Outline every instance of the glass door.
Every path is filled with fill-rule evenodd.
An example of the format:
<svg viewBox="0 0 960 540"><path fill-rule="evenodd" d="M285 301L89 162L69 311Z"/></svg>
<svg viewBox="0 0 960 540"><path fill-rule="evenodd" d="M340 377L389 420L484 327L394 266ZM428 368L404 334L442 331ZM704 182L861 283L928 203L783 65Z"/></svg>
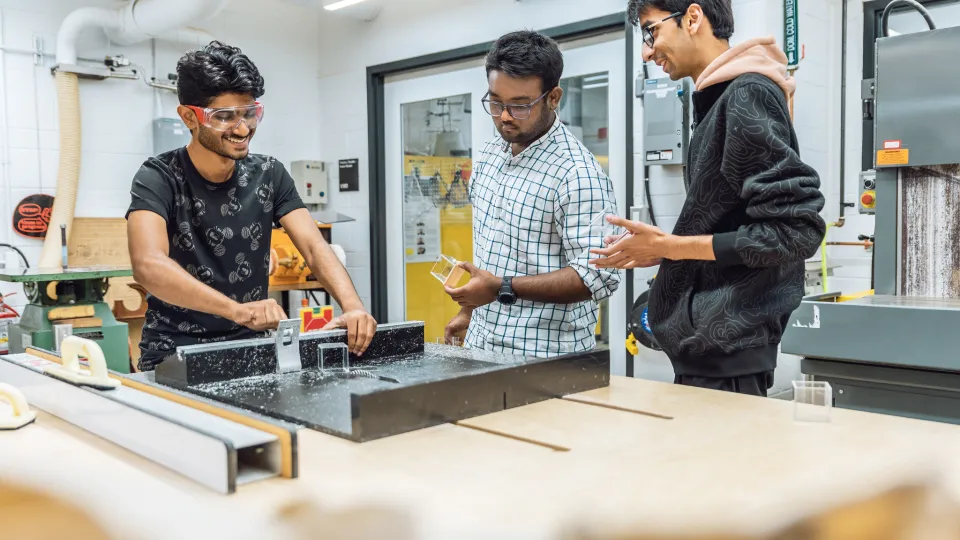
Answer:
<svg viewBox="0 0 960 540"><path fill-rule="evenodd" d="M388 80L385 86L387 185L388 300L390 321L424 320L427 340L442 338L444 327L460 308L445 293L440 282L430 272L439 255L472 262L472 210L466 196L472 170L472 157L497 134L492 120L479 103L488 88L482 59L442 70L411 74ZM561 120L594 154L614 183L619 215L626 215L630 202L626 200L625 44L622 33L562 44L565 66L561 86L565 92L559 111ZM597 328L598 346L610 346L614 374L625 374L626 301L623 282L614 297L603 303Z"/></svg>
<svg viewBox="0 0 960 540"><path fill-rule="evenodd" d="M387 178L399 180L387 183L388 258L389 316L391 321L417 320L425 322L425 340L432 341L442 338L445 326L459 310L459 306L448 297L440 281L430 273L441 255L459 261L472 262L472 212L467 190L472 172L472 159L479 147L494 135L492 123L476 108L486 90L485 71L479 61L442 72L388 81L385 87L386 132Z"/></svg>
<svg viewBox="0 0 960 540"><path fill-rule="evenodd" d="M625 41L621 32L561 45L564 58L564 75L560 84L565 93L559 111L560 119L594 155L614 184L618 215L627 216L631 201L626 201L626 105ZM632 299L626 299L625 275L621 275L621 285L612 297L601 302L596 333L598 347L610 347L612 374L624 375L626 371L626 354L624 344L626 337L626 306Z"/></svg>

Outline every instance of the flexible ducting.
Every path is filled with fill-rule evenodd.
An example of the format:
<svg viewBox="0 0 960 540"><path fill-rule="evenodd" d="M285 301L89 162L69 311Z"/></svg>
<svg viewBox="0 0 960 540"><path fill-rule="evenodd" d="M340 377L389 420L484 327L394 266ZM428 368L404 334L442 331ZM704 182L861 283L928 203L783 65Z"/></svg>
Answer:
<svg viewBox="0 0 960 540"><path fill-rule="evenodd" d="M68 240L72 229L80 177L81 155L81 123L78 82L77 75L69 72L69 66L77 63L76 43L83 31L90 28L99 28L106 32L113 42L127 45L154 38L186 37L196 39L203 36L204 32L193 29L183 29L186 25L211 18L225 7L229 0L134 0L118 10L90 7L80 8L70 13L61 24L57 39L57 64L68 69L56 71L56 80L60 134L60 159L53 212L44 241L39 267L58 267L61 263L61 244L60 225L66 225Z"/></svg>
<svg viewBox="0 0 960 540"><path fill-rule="evenodd" d="M48 231L45 237L39 267L60 267L61 244L60 225L66 223L68 238L72 224L75 210L81 162L81 124L78 79L77 75L72 73L56 72L56 80L60 136L60 155L55 200Z"/></svg>

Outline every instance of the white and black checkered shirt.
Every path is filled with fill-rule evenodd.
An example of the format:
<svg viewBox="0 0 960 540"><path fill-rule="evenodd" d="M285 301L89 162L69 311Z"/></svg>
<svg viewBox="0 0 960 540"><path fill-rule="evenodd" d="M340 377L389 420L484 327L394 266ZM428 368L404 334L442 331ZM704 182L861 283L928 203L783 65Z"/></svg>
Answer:
<svg viewBox="0 0 960 540"><path fill-rule="evenodd" d="M599 302L613 294L620 283L618 271L589 267L587 248L602 247L602 233L592 221L607 208L616 208L613 185L593 155L557 118L551 129L517 156L512 156L510 145L499 136L487 144L476 160L470 186L470 199L473 206L474 265L501 277L536 276L570 267L577 272L592 294L592 300L573 304L549 304L520 299L511 307L497 301L474 310L465 341L467 347L499 352L548 357L594 349Z"/></svg>

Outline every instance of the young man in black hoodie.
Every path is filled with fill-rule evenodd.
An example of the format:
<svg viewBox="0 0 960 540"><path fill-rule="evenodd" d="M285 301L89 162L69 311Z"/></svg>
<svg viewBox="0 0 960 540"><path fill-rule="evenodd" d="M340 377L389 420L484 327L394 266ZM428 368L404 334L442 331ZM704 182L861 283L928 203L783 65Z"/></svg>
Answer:
<svg viewBox="0 0 960 540"><path fill-rule="evenodd" d="M819 214L824 205L817 172L800 159L788 105L796 84L786 73L786 57L771 37L750 40L731 49L728 42L734 28L731 0L630 0L630 21L641 29L644 42L643 61L654 61L675 81L689 76L697 83L693 97L694 125L685 172L687 197L672 235L645 224L611 217L613 223L626 227L632 234L595 253L602 257L592 262L598 267L634 268L661 265L650 293L648 317L652 332L672 362L678 384L765 396L772 384L780 340L790 314L798 307L804 293L805 260L815 254L825 234L825 223Z"/></svg>

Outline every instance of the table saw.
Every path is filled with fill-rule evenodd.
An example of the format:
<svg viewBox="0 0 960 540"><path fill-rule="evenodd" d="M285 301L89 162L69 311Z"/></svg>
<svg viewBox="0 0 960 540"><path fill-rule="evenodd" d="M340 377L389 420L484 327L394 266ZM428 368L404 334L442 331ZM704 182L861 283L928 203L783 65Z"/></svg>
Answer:
<svg viewBox="0 0 960 540"><path fill-rule="evenodd" d="M876 39L876 77L863 83L865 105L874 117L874 169L861 174L861 209L875 215L874 290L844 302L839 292L807 297L790 318L782 342L782 352L801 356L802 373L833 384L836 406L956 423L960 423L960 358L957 354L958 343L951 337L960 325L960 192L960 70L954 69L956 53L960 48L960 28L953 27Z"/></svg>

